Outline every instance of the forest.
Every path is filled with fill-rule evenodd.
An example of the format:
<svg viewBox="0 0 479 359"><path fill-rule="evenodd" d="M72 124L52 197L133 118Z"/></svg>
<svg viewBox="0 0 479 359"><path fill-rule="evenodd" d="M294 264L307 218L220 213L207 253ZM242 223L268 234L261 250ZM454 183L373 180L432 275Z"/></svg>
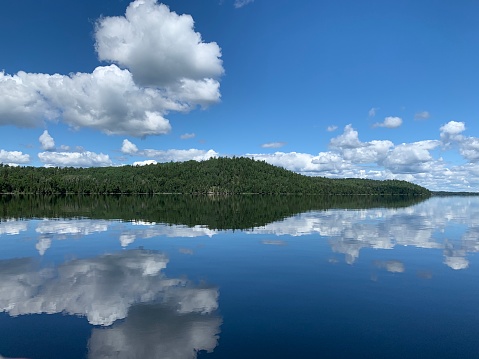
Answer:
<svg viewBox="0 0 479 359"><path fill-rule="evenodd" d="M214 194L218 195L251 194L367 195L412 195L428 196L432 193L425 188L405 181L395 180L373 180L352 178L342 179L334 179L306 176L260 161L244 157L219 157L200 162L194 161L161 163L143 166L93 167L88 168L60 167L17 167L0 164L0 193L7 194L166 194Z"/></svg>

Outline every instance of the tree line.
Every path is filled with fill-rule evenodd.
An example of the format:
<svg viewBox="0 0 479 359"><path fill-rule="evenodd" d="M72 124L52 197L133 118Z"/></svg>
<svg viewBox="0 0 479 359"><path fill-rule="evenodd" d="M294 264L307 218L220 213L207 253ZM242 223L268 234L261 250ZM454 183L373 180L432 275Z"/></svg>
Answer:
<svg viewBox="0 0 479 359"><path fill-rule="evenodd" d="M282 168L249 158L241 157L226 158L221 157L199 162L195 161L160 163L144 166L96 167L86 168L60 167L17 167L0 164L0 193L47 194L149 194L166 193L189 194L295 194L354 195L358 194L373 195L415 195L430 196L430 191L425 188L405 181L391 180L384 181L352 178L344 179L331 179L323 177L311 177L295 173Z"/></svg>

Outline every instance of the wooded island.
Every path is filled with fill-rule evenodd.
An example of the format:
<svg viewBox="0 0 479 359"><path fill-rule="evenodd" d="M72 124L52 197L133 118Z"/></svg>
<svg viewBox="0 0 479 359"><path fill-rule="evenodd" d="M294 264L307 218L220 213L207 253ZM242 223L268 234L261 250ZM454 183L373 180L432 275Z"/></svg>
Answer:
<svg viewBox="0 0 479 359"><path fill-rule="evenodd" d="M428 196L432 193L425 188L405 181L395 180L373 180L352 178L344 179L334 179L306 176L260 161L244 157L221 157L199 162L194 161L161 163L143 166L134 166L75 168L71 167L60 168L30 167L16 167L0 164L0 193L37 194L148 194L170 193L185 194L306 194L331 195L415 195Z"/></svg>

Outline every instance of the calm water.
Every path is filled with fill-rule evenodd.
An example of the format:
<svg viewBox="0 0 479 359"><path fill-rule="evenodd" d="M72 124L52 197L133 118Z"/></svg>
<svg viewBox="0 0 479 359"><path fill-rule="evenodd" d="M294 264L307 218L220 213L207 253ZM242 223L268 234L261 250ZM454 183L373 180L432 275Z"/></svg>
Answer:
<svg viewBox="0 0 479 359"><path fill-rule="evenodd" d="M297 199L248 199L243 202L230 199L179 199L145 198L138 201L130 197L111 200L92 198L3 198L1 202L0 245L0 354L6 357L45 358L301 358L479 358L479 197L456 197L434 198L415 204L407 201L383 204L370 200L339 203L331 200L305 204Z"/></svg>

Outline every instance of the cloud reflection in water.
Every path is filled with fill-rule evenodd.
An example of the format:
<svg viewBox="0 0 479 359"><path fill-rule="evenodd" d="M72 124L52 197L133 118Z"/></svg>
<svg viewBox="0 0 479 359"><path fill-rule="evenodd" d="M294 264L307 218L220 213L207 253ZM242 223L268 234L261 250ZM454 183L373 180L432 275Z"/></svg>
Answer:
<svg viewBox="0 0 479 359"><path fill-rule="evenodd" d="M217 344L221 318L215 314L218 304L218 288L205 286L197 286L185 279L168 278L161 272L167 265L168 259L164 254L154 251L136 249L92 258L67 261L57 267L41 268L38 261L28 258L13 259L0 261L0 310L13 316L45 313L49 314L60 313L85 317L90 324L109 328L95 328L89 343L89 358L105 358L109 357L128 358L164 357L165 353L176 353L174 358L194 358L197 351L203 350L212 351ZM163 355L154 354L156 350Z"/></svg>

